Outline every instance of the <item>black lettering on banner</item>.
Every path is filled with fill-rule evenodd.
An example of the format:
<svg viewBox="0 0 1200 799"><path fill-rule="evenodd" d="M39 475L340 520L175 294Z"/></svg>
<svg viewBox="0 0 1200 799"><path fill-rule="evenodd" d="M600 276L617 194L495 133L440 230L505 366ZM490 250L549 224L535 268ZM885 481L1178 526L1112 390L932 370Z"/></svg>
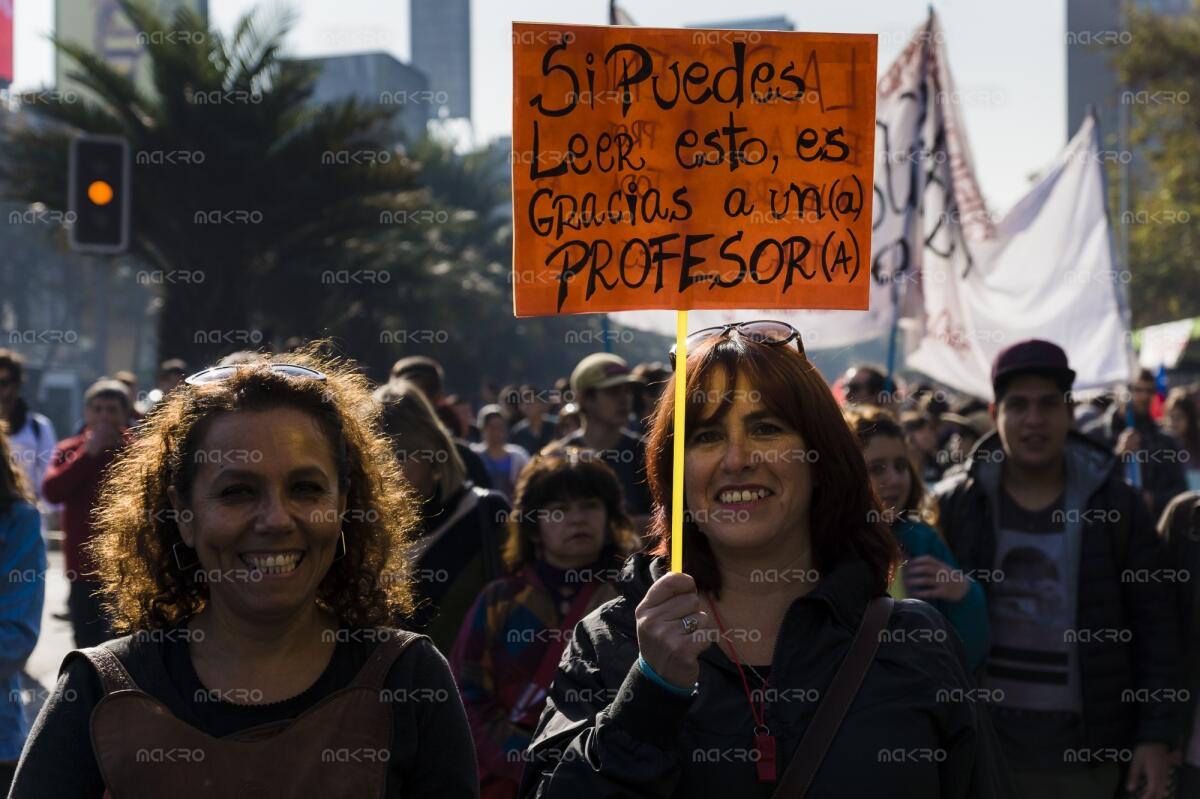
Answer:
<svg viewBox="0 0 1200 799"><path fill-rule="evenodd" d="M817 43L804 52L775 46L747 48L746 39L707 43L701 54L678 55L634 41L587 48L574 36L557 36L540 46L539 84L517 126L523 126L529 181L537 186L523 194L523 225L546 244L537 257L556 279L556 311L621 287L651 294L663 292L725 291L746 285L777 286L781 295L812 283L853 284L860 271L861 247L852 225L873 202L876 218L905 213L915 202L916 171L899 174L905 167L888 163L869 197L858 173L861 141L867 134L833 111L856 108L857 49L851 45L826 54ZM906 241L900 240L875 253L868 270L875 279L902 274L910 267ZM763 105L793 103L794 124L773 114L757 119ZM941 175L929 174L922 183L953 201ZM925 246L953 248L959 244L934 230ZM705 228L704 220L716 216L735 221L734 233L726 226ZM721 113L698 115L687 109L716 106ZM692 220L692 225L661 234L665 227ZM848 69L846 81L829 69Z"/></svg>

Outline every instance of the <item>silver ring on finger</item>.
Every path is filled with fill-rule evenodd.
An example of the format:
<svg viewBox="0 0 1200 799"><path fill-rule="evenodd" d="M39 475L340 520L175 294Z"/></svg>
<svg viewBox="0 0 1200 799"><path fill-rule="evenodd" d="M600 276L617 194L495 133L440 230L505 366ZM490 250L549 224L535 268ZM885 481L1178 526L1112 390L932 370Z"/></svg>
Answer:
<svg viewBox="0 0 1200 799"><path fill-rule="evenodd" d="M698 628L699 624L698 620L692 616L689 615L681 619L681 620L685 633L690 635L692 633Z"/></svg>

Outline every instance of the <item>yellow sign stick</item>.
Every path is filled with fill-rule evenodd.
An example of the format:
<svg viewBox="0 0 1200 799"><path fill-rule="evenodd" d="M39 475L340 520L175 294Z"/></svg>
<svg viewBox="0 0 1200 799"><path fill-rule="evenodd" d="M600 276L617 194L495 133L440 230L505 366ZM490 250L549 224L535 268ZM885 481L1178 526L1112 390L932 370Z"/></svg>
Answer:
<svg viewBox="0 0 1200 799"><path fill-rule="evenodd" d="M684 465L687 362L687 310L678 310L676 322L676 341L673 452L672 504L671 521L671 572L682 572L683 564Z"/></svg>

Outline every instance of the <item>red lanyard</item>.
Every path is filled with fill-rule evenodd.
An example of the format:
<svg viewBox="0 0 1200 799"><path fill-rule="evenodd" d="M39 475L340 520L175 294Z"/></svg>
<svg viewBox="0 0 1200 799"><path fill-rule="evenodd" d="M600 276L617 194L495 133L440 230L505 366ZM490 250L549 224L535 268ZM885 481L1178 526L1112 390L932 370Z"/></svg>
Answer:
<svg viewBox="0 0 1200 799"><path fill-rule="evenodd" d="M733 654L733 661L739 673L755 726L754 733L757 771L760 782L775 782L777 778L776 757L776 740L765 723L765 712L766 700L763 696L756 707L738 652L731 639L728 645ZM725 638L726 631L712 598L709 594L707 599L722 638ZM766 689L769 679L763 681L762 689Z"/></svg>

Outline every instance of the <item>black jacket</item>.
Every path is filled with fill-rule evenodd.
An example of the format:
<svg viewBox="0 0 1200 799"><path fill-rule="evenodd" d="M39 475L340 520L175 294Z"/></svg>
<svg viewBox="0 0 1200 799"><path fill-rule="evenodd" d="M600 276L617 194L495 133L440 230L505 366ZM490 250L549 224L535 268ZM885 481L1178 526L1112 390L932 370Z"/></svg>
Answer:
<svg viewBox="0 0 1200 799"><path fill-rule="evenodd" d="M1181 716L1184 738L1183 749L1187 750L1187 739L1192 731L1192 722L1200 697L1200 491L1192 491L1178 497L1169 505L1158 523L1158 532L1168 548L1168 561L1171 569L1163 573L1161 579L1175 588L1176 603L1185 691L1178 691L1180 701L1187 707Z"/></svg>
<svg viewBox="0 0 1200 799"><path fill-rule="evenodd" d="M1068 482L1078 479L1086 507L1065 507L1064 512L1082 523L1082 544L1078 574L1076 629L1091 633L1078 639L1085 743L1089 749L1105 749L1147 742L1171 742L1178 705L1168 700L1170 689L1178 688L1178 645L1171 585L1154 579L1155 571L1170 567L1143 499L1123 481L1120 465L1113 454L1085 435L1071 431L1067 438ZM994 573L996 536L991 505L1000 488L1003 458L999 437L994 431L978 441L966 470L936 485L942 528L962 570L969 573ZM991 594L993 582L981 581L986 593Z"/></svg>
<svg viewBox="0 0 1200 799"><path fill-rule="evenodd" d="M1141 435L1142 449L1136 454L1140 465L1142 487L1153 497L1152 517L1157 519L1172 499L1189 489L1184 464L1189 455L1174 439L1166 433L1149 417L1135 418L1135 426ZM1117 439L1127 426L1125 405L1115 404L1102 415L1082 426L1081 431L1099 443L1111 449L1115 447Z"/></svg>
<svg viewBox="0 0 1200 799"><path fill-rule="evenodd" d="M639 553L628 560L619 585L622 596L598 608L576 626L530 748L520 793L524 797L769 797L776 785L758 782L752 746L754 725L738 671L715 643L701 655L700 692L696 698L677 698L652 682L639 671L634 609L653 581L665 571L664 562ZM985 708L973 701L962 645L941 614L922 601L897 601L885 639L815 778L808 796L918 798L1009 796L1001 756ZM851 641L871 595L869 571L862 562L846 562L824 577L814 591L791 604L781 628L770 676L766 722L778 741L778 773L782 775Z"/></svg>

